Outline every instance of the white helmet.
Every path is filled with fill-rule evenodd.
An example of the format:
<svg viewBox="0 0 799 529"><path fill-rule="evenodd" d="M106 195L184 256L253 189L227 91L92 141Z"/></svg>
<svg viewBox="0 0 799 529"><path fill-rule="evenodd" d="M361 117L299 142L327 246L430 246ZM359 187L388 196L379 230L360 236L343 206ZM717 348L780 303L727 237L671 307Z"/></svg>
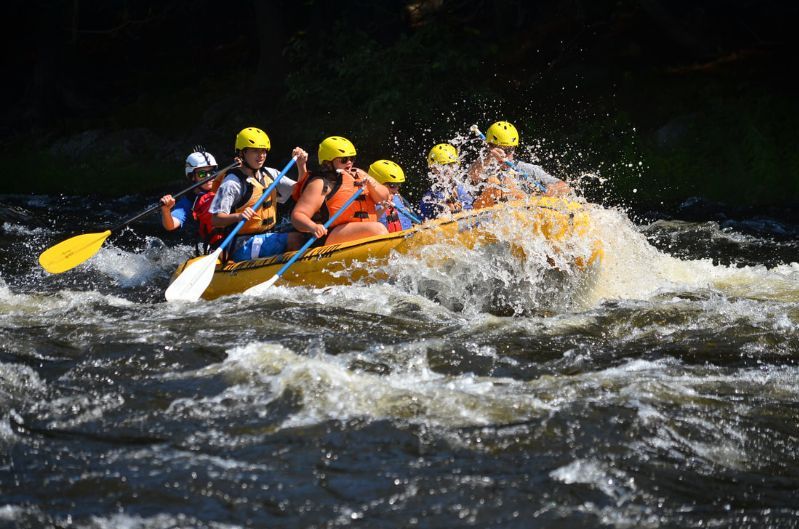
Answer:
<svg viewBox="0 0 799 529"><path fill-rule="evenodd" d="M217 167L217 163L213 155L203 150L192 152L186 159L185 164L185 174L188 178L194 170L199 167L205 167L210 166L215 168Z"/></svg>

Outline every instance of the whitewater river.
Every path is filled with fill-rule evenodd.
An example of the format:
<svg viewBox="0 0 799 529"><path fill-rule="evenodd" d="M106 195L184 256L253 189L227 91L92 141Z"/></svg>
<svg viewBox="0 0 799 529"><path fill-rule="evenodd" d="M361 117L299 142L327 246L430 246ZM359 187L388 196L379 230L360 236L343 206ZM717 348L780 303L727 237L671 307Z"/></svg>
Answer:
<svg viewBox="0 0 799 529"><path fill-rule="evenodd" d="M632 223L623 211L594 207L595 231L605 244L605 262L586 276L562 278L536 265L543 251L536 241L516 237L529 260L522 262L496 248L468 251L442 244L429 252L392 259L389 283L320 289L275 287L264 297L234 296L194 303L165 303L162 296L172 271L191 249L158 231L157 215L108 240L96 256L72 271L52 277L38 267L37 255L56 242L136 212L147 204L141 196L108 201L87 216L87 198L0 196L0 527L29 528L400 528L521 528L799 527L799 246L796 227L754 217L729 223L666 221Z"/></svg>

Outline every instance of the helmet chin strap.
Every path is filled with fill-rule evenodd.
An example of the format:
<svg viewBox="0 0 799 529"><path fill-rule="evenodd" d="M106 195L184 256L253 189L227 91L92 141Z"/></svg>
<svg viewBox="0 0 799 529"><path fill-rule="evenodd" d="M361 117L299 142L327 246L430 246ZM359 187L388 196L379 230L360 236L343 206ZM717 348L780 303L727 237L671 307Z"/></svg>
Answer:
<svg viewBox="0 0 799 529"><path fill-rule="evenodd" d="M258 172L263 166L257 168L250 165L247 160L244 152L244 148L238 152L238 157L242 160L242 164L257 174Z"/></svg>
<svg viewBox="0 0 799 529"><path fill-rule="evenodd" d="M250 165L245 159L244 161L244 165L251 170L256 173L260 170L262 166L257 168Z"/></svg>

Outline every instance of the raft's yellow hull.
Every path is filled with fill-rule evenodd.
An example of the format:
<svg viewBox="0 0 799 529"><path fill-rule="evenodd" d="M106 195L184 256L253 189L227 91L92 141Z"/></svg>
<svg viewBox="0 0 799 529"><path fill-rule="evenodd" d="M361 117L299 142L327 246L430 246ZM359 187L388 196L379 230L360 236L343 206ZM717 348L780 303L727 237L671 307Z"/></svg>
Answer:
<svg viewBox="0 0 799 529"><path fill-rule="evenodd" d="M404 231L310 249L285 272L281 279L281 284L320 287L353 283L365 279L373 281L388 279L379 270L379 265L387 260L392 252L405 253L432 243L446 241L452 244L460 244L468 248L496 241L496 234L481 228L499 216L512 215L525 226L525 237L538 236L557 243L571 237L589 237L591 220L582 204L553 197L533 197L526 200L506 203L479 210L472 210L426 222ZM295 252L256 260L218 264L212 280L203 295L205 299L240 293L271 278ZM603 254L601 242L595 239L589 255L573 256L574 266L581 270L602 260ZM173 275L174 280L194 259L180 265ZM356 262L369 262L370 267L352 265Z"/></svg>

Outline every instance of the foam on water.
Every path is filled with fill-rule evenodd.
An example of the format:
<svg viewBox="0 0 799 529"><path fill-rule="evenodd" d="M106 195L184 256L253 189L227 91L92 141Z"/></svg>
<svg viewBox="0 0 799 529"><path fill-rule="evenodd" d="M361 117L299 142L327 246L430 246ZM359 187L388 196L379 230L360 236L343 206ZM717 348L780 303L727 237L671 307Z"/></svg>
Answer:
<svg viewBox="0 0 799 529"><path fill-rule="evenodd" d="M656 249L622 211L587 204L593 225L587 236L571 236L562 241L551 241L542 237L528 236L528 226L518 217L497 215L479 228L491 237L471 248L442 238L404 254L394 253L381 271L388 275L391 288L433 301L450 312L454 311L471 318L487 312L502 315L528 315L544 311L549 314L592 309L609 300L650 300L669 292L716 291L729 298L738 297L761 300L792 302L799 300L799 263L790 263L775 267L714 265L711 259L681 259ZM385 314L390 311L384 283L369 287L373 296L359 296L365 311ZM324 289L322 295L300 296L321 304L332 304L359 297L356 287ZM604 258L600 265L584 270L574 267L574 259L590 257L593 242L598 239L604 246ZM377 271L372 263L356 263L352 267L361 267L373 272ZM273 291L269 297L282 296Z"/></svg>
<svg viewBox="0 0 799 529"><path fill-rule="evenodd" d="M189 527L199 529L241 529L241 525L210 521L184 514L158 514L151 516L143 516L123 514L113 514L108 516L91 516L87 524L79 526L88 529L158 529L170 527ZM73 526L71 520L56 524L60 526Z"/></svg>
<svg viewBox="0 0 799 529"><path fill-rule="evenodd" d="M25 402L34 401L41 398L45 395L46 385L40 378L37 372L30 367L22 364L0 362L0 409L2 413L0 417L0 442L5 442L14 439L15 435L11 427L12 419L19 420L18 416L14 410L16 406L25 407Z"/></svg>
<svg viewBox="0 0 799 529"><path fill-rule="evenodd" d="M641 427L656 435L633 438L628 449L640 452L663 450L684 457L686 453L712 464L738 470L758 465L747 453L748 437L757 433L740 431L734 422L719 422L718 417L738 417L753 412L747 407L726 399L725 388L746 388L746 392L773 402L792 402L799 398L799 368L744 368L731 370L712 366L688 370L676 359L647 360L635 359L621 365L571 376L541 377L528 381L499 377L483 377L468 373L443 375L430 369L426 352L431 340L417 340L391 346L380 346L366 352L333 356L318 352L307 357L278 344L255 342L231 349L224 363L204 368L205 374L222 373L233 384L221 394L203 399L182 399L173 403L170 411L200 419L229 413L232 405L267 412L267 404L288 393L299 399L299 407L278 428L300 427L328 421L362 418L423 425L445 431L466 427L518 423L545 419L578 403L611 408L618 406L637 410ZM392 364L392 372L379 375L352 367L362 355ZM565 469L558 477L570 480ZM685 413L665 412L675 407ZM457 434L449 440L458 445ZM618 497L618 491L607 493ZM702 435L690 434L693 429ZM488 349L485 354L496 355Z"/></svg>
<svg viewBox="0 0 799 529"><path fill-rule="evenodd" d="M622 212L613 209L595 208L591 211L595 227L605 246L605 256L598 272L594 285L586 299L588 306L594 306L606 299L651 299L654 295L666 291L687 291L708 288L716 289L730 296L742 296L763 299L795 301L799 300L799 263L792 263L769 269L763 266L742 267L714 265L711 259L693 260L683 260L657 250Z"/></svg>
<svg viewBox="0 0 799 529"><path fill-rule="evenodd" d="M58 292L54 295L13 293L0 279L0 320L9 326L14 319L40 316L54 318L53 321L59 321L66 320L75 322L79 320L78 316L94 305L104 305L118 307L129 307L136 304L126 299L115 295L108 295L93 291L83 291L63 290Z"/></svg>
<svg viewBox="0 0 799 529"><path fill-rule="evenodd" d="M34 237L51 235L55 232L47 228L39 227L31 227L8 222L4 222L0 228L3 232L14 235L28 237Z"/></svg>
<svg viewBox="0 0 799 529"><path fill-rule="evenodd" d="M567 465L550 472L550 477L566 484L580 483L590 485L601 491L617 502L621 503L635 491L634 480L617 469L608 468L604 463L598 461L583 459L578 459Z"/></svg>
<svg viewBox="0 0 799 529"><path fill-rule="evenodd" d="M111 278L124 288L128 288L147 285L157 278L166 277L184 260L190 255L191 251L188 246L167 247L159 238L146 237L146 246L143 251L125 251L106 243L94 257L88 261L88 265L98 272Z"/></svg>
<svg viewBox="0 0 799 529"><path fill-rule="evenodd" d="M406 365L388 375L379 375L350 369L350 355L332 356L319 353L313 357L302 356L278 344L254 343L232 349L224 363L224 371L238 381L255 378L257 382L248 390L263 393L263 385L269 388L269 401L289 391L301 395L302 409L282 425L287 428L332 420L344 420L355 418L387 419L422 423L432 426L452 427L501 423L542 415L550 407L525 388L527 383L509 379L478 377L472 374L446 376L433 372L427 364L424 342L414 345L405 353ZM397 356L392 350L383 350L372 353L379 358L381 354Z"/></svg>

